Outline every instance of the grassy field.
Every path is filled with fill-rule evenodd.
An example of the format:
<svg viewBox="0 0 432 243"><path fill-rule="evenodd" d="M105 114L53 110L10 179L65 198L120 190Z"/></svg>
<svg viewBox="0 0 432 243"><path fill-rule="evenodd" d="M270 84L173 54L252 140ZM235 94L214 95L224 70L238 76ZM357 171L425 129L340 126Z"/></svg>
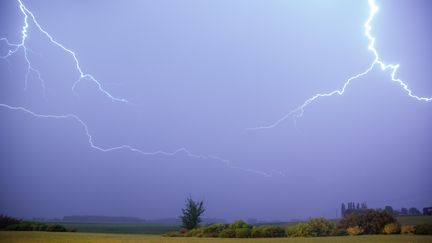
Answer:
<svg viewBox="0 0 432 243"><path fill-rule="evenodd" d="M400 216L402 217L397 217L398 222L403 225L406 224L412 225L425 224L432 224L432 216Z"/></svg>
<svg viewBox="0 0 432 243"><path fill-rule="evenodd" d="M386 235L364 236L354 236L308 238L287 238L265 239L228 239L206 238L171 238L159 236L145 235L106 234L94 233L65 233L43 232L17 232L5 231L0 233L0 243L73 243L155 243L196 243L201 242L228 243L232 242L239 243L245 242L260 243L283 243L281 242L290 243L336 243L340 242L355 243L408 243L428 243L432 242L432 236L402 235Z"/></svg>

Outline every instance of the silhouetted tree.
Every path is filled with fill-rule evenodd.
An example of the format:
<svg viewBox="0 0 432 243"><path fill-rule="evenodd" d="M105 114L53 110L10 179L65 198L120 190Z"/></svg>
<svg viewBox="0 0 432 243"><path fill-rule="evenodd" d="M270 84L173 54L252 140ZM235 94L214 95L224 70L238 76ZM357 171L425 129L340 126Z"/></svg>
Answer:
<svg viewBox="0 0 432 243"><path fill-rule="evenodd" d="M198 225L201 221L200 215L201 216L204 212L205 210L203 201L197 202L195 202L191 197L187 197L185 208L182 209L182 214L184 214L180 217L182 221L182 226L187 229L192 229L198 226Z"/></svg>
<svg viewBox="0 0 432 243"><path fill-rule="evenodd" d="M393 208L390 206L385 206L384 211L389 212L387 213L393 214L394 212Z"/></svg>
<svg viewBox="0 0 432 243"><path fill-rule="evenodd" d="M413 207L411 209L410 207L408 211L409 215L416 215L414 216L419 215L421 214L419 210L417 208Z"/></svg>
<svg viewBox="0 0 432 243"><path fill-rule="evenodd" d="M343 217L344 216L346 211L346 207L344 203L342 203L341 208L341 216Z"/></svg>

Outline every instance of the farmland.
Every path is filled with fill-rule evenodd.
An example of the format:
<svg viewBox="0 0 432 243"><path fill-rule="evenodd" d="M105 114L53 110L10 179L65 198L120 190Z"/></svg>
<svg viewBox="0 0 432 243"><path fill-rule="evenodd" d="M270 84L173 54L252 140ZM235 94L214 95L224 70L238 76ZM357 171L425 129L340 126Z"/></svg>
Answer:
<svg viewBox="0 0 432 243"><path fill-rule="evenodd" d="M160 235L165 233L179 230L180 227L175 225L159 224L125 224L103 223L59 223L68 229L75 229L79 232L92 233L107 233L130 234L143 234ZM432 225L432 216L405 216L403 217L398 217L397 219L402 225L405 224L415 225L427 223ZM290 223L276 224L281 226L285 228L296 223L290 221ZM58 223L57 221L52 223Z"/></svg>
<svg viewBox="0 0 432 243"><path fill-rule="evenodd" d="M293 238L239 239L198 238L194 237L164 237L160 235L165 233L178 230L180 226L157 224L119 224L97 223L62 223L62 225L69 229L75 229L79 232L55 233L57 232L34 232L12 231L0 231L0 243L22 243L26 242L33 243L70 242L68 243L83 242L93 242L100 243L104 242L111 243L122 242L126 243L143 242L149 242L153 243L164 242L168 243L173 242L185 243L188 242L250 242L275 242L289 242L311 243L350 242L354 243L367 242L380 242L384 243L389 242L426 242L432 242L432 236L410 235L375 235L353 236L326 237L304 238ZM411 216L409 217L398 217L398 221L402 224L414 224L432 223L432 216ZM279 226L286 227L294 223L282 224Z"/></svg>

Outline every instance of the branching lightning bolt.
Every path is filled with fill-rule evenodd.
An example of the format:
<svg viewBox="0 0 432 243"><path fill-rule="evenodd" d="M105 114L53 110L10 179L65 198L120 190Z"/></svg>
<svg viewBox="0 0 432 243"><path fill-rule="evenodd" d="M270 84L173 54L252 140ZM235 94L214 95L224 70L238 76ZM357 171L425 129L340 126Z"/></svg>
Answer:
<svg viewBox="0 0 432 243"><path fill-rule="evenodd" d="M289 118L293 118L295 121L303 116L306 107L312 103L320 98L333 96L338 95L340 96L344 94L351 82L366 75L378 65L382 71L391 70L390 76L392 81L398 83L407 94L410 97L420 101L428 102L432 101L432 97L422 97L415 95L405 82L398 78L396 78L396 74L400 64L386 64L381 60L377 50L375 47L375 37L373 37L371 33L372 29L372 22L378 11L378 7L375 0L368 0L369 10L369 16L367 20L364 25L365 31L365 35L369 42L368 50L372 52L374 56L374 60L371 64L366 70L347 79L342 88L326 93L319 93L306 100L303 104L299 106L282 117L278 120L269 125L252 128L247 128L247 130L255 130L268 129L276 127Z"/></svg>
<svg viewBox="0 0 432 243"><path fill-rule="evenodd" d="M76 69L79 73L79 77L72 87L73 92L77 84L84 80L88 80L94 82L97 86L99 91L109 98L113 101L128 103L128 100L122 98L118 98L112 95L111 93L104 89L100 81L98 81L93 75L84 72L77 57L75 52L67 48L63 45L57 41L40 25L35 16L23 3L22 0L17 0L19 4L20 11L24 16L24 24L22 28L21 43L12 43L6 38L1 38L0 40L6 43L10 48L7 54L1 57L4 59L6 59L12 55L17 53L21 49L23 49L24 55L27 65L27 72L25 78L25 87L27 87L28 78L32 72L36 73L44 89L45 86L40 71L33 67L29 58L29 53L28 49L26 45L26 41L28 37L29 19L37 28L40 32L48 38L51 43L60 48L72 56L74 60Z"/></svg>
<svg viewBox="0 0 432 243"><path fill-rule="evenodd" d="M129 145L120 145L118 146L105 148L97 145L94 143L93 138L86 123L82 119L77 116L73 114L60 115L44 114L40 114L32 111L23 107L17 106L12 106L5 104L0 103L0 107L6 108L10 110L23 112L38 118L53 119L72 120L76 122L81 126L85 133L88 140L87 140L90 147L101 152L109 152L121 150L125 150L147 156L151 155L174 156L180 154L184 154L189 157L197 159L212 160L220 162L224 164L231 169L235 169L268 177L272 177L274 175L285 175L281 172L272 170L269 172L265 172L257 170L249 169L232 165L230 160L225 159L215 156L196 154L191 152L185 148L181 148L176 150L172 152L168 152L160 150L150 152L144 151Z"/></svg>
<svg viewBox="0 0 432 243"><path fill-rule="evenodd" d="M99 91L113 101L118 102L129 103L129 101L123 98L118 98L114 96L109 92L103 88L102 84L92 75L84 72L81 67L75 52L67 48L62 44L57 41L40 25L35 16L24 4L21 0L17 0L21 12L24 16L24 22L21 33L21 41L18 43L12 43L6 38L0 38L0 43L3 42L9 47L7 54L0 57L7 61L9 57L17 53L22 49L24 53L24 58L27 65L27 71L25 77L25 89L27 85L30 74L35 73L40 81L43 89L45 93L45 82L40 71L33 66L30 60L29 55L30 50L26 45L26 41L28 37L29 19L46 38L53 44L72 56L74 60L76 69L79 73L79 77L72 87L73 92L75 88L82 80L88 80L94 82L97 86ZM11 105L0 103L0 107L15 111L19 111L37 118L46 119L72 120L81 126L87 137L87 140L90 147L101 152L109 152L125 150L147 156L173 156L183 154L191 158L216 161L224 164L227 168L239 170L250 173L261 175L267 177L271 177L275 175L279 175L284 176L283 172L272 170L268 172L245 168L233 165L231 161L217 156L196 154L191 152L185 148L178 149L172 152L168 152L160 150L149 152L142 150L126 144L113 147L102 147L95 144L87 124L79 117L73 114L58 115L52 114L40 114L24 107Z"/></svg>

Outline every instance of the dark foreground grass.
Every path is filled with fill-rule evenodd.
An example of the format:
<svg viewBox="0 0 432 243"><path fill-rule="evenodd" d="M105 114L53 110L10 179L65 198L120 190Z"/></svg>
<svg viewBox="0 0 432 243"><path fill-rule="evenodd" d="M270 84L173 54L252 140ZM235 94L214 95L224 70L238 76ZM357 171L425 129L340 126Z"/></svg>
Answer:
<svg viewBox="0 0 432 243"><path fill-rule="evenodd" d="M432 236L406 235L384 235L362 236L323 237L311 238L284 238L250 239L229 239L207 238L173 238L149 235L119 234L82 233L66 233L44 232L24 232L0 231L0 243L139 243L196 243L200 242L221 243L280 243L284 242L289 243L349 243L428 243L432 242Z"/></svg>

